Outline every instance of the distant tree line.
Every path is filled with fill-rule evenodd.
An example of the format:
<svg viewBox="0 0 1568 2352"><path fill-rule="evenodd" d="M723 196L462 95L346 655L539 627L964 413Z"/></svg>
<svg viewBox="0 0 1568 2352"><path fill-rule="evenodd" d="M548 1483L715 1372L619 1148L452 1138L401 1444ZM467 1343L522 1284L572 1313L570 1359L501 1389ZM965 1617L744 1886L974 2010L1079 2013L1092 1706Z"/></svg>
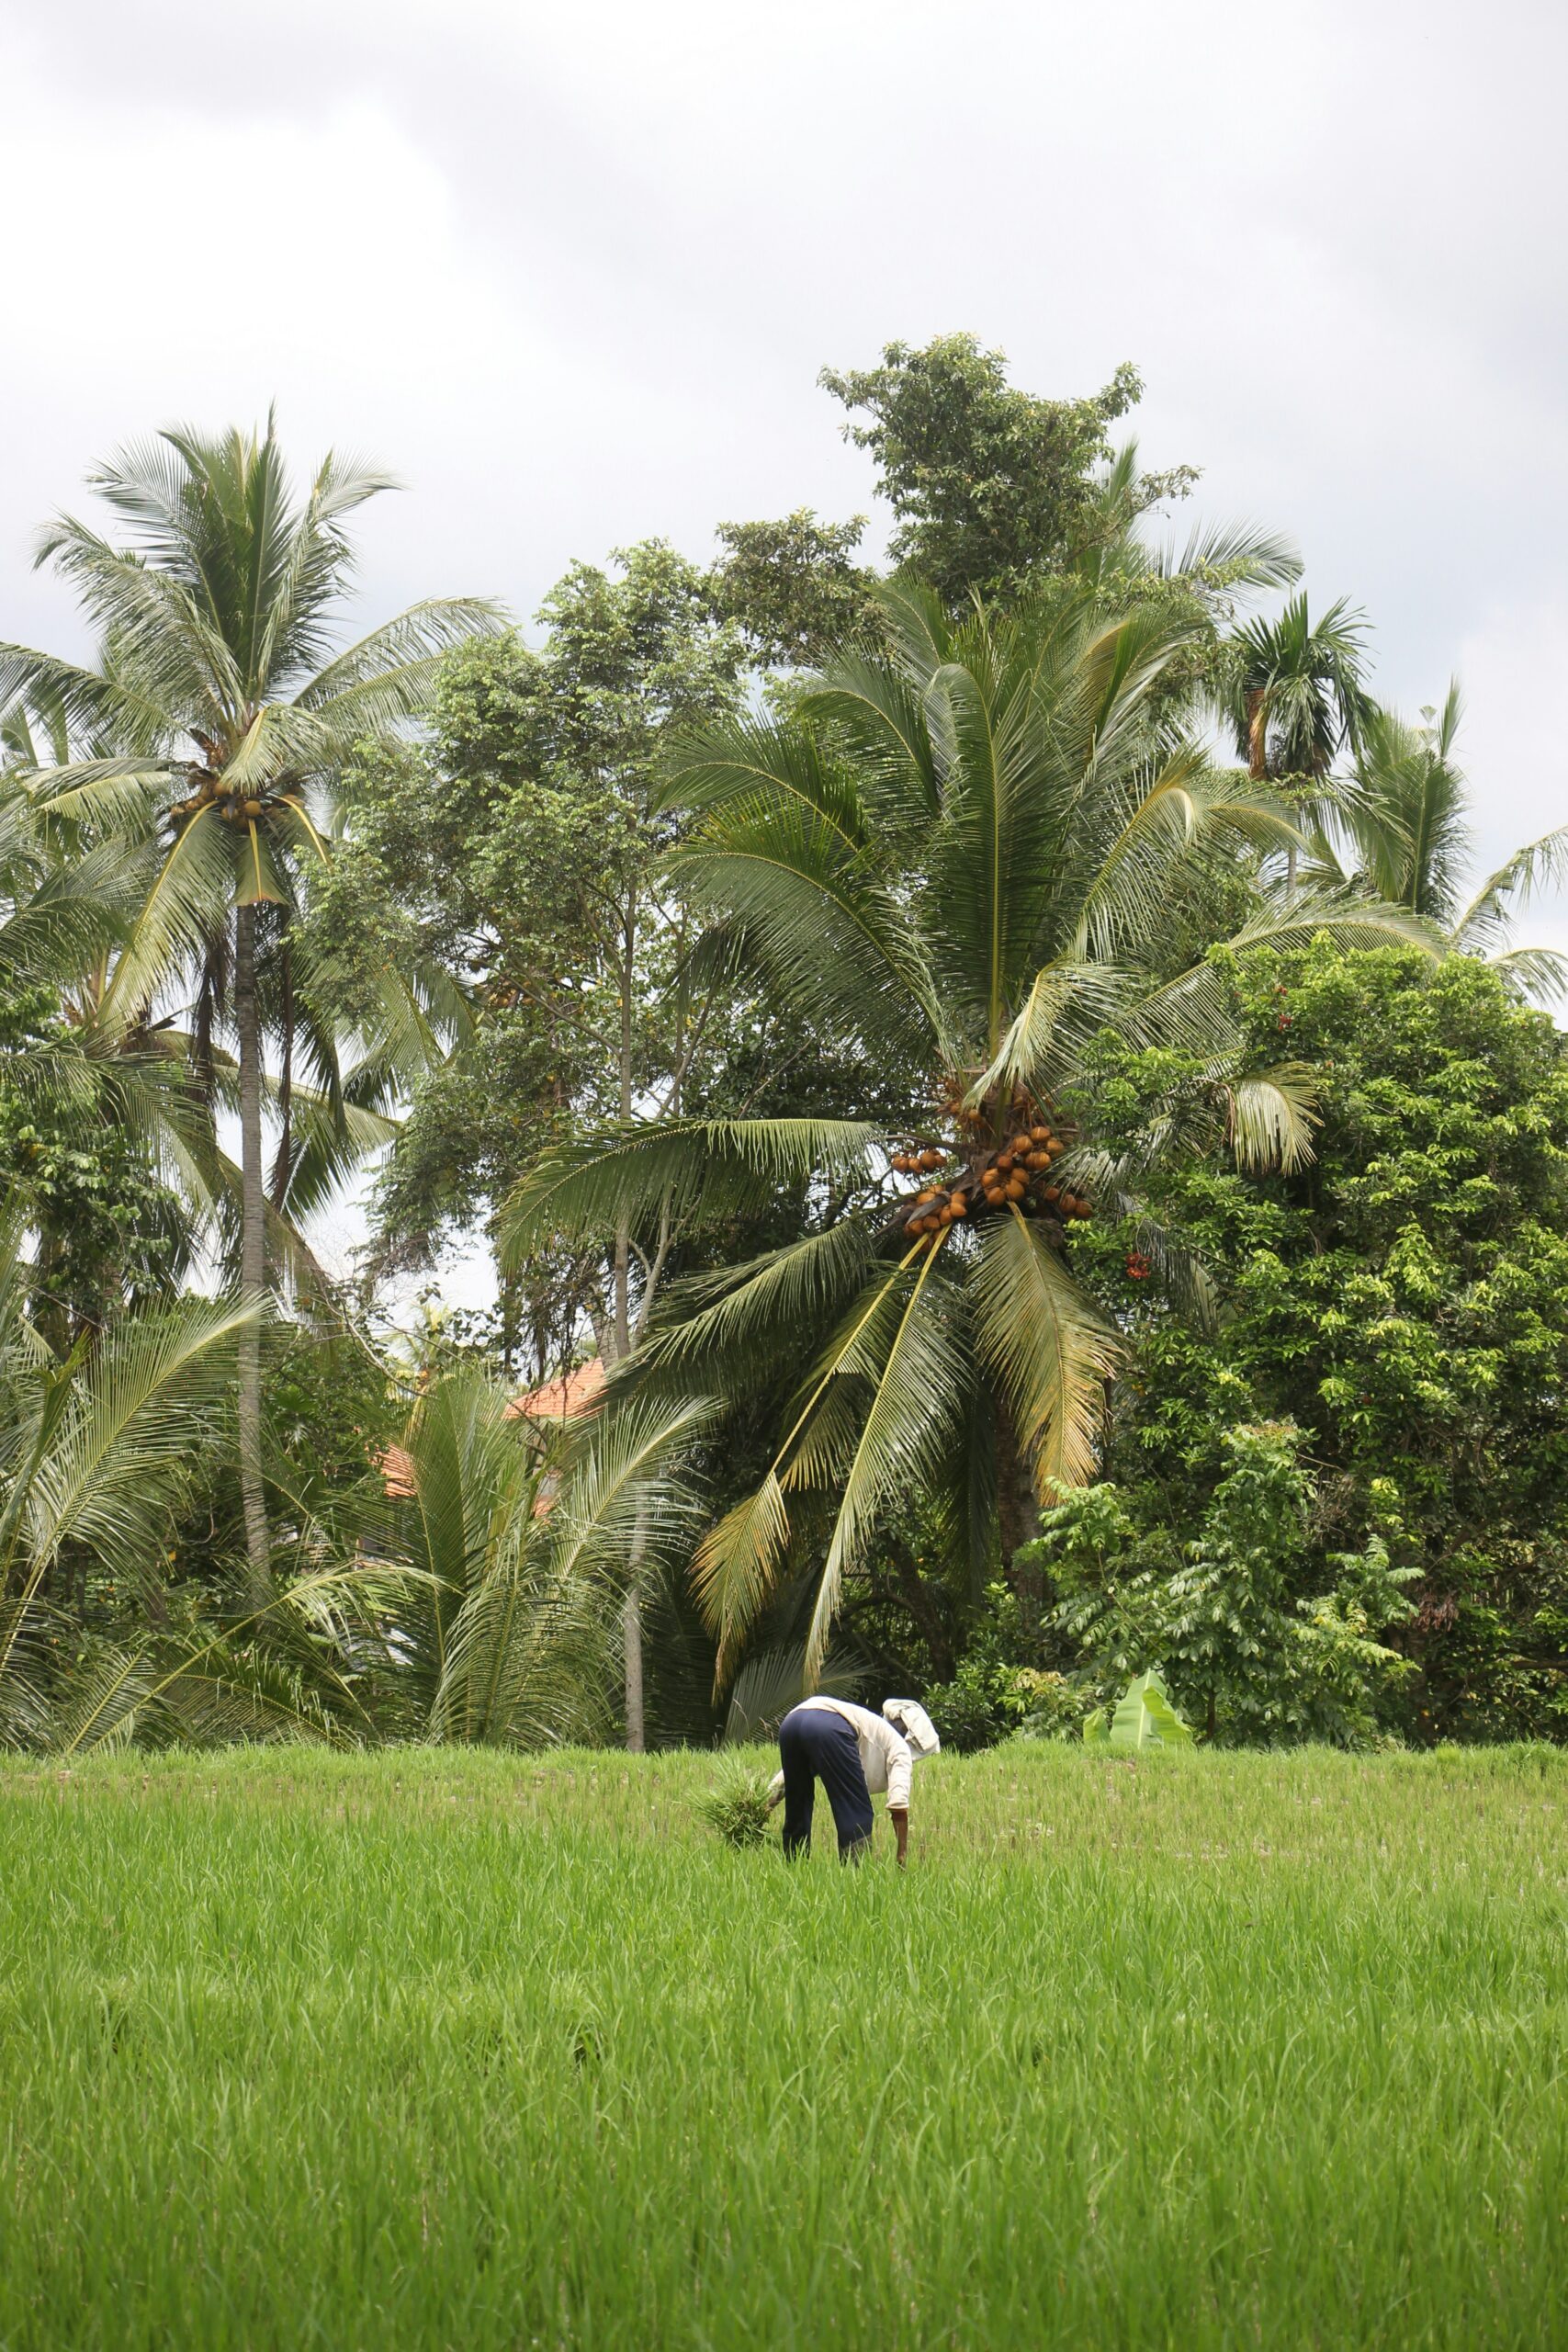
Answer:
<svg viewBox="0 0 1568 2352"><path fill-rule="evenodd" d="M355 511L386 480L330 459L297 492L276 434L172 432L96 471L105 528L62 517L40 540L96 636L90 663L0 646L0 1740L37 1747L242 1737L698 1740L754 1735L807 1687L916 1686L955 1743L1064 1736L1151 1665L1199 1735L1221 1742L1561 1738L1568 1728L1568 1512L1562 1473L1568 1349L1568 1067L1549 1013L1562 966L1512 936L1516 915L1568 870L1568 828L1529 844L1472 887L1458 691L1411 722L1374 700L1364 615L1309 602L1289 545L1256 529L1168 529L1197 473L1145 471L1118 428L1142 390L1131 368L1089 400L1050 401L1012 386L1000 356L958 334L825 378L892 518L886 568L864 559L865 517L723 524L705 564L654 541L569 570L525 635L482 599L428 601L354 639L337 627ZM312 1217L369 1170L373 1231L358 1282L330 1282L310 1250ZM450 1245L494 1250L496 1307L464 1317L439 1303ZM551 1408L549 1382L592 1357L607 1374L583 1414ZM389 1282L428 1285L420 1328L395 1334L383 1310Z"/></svg>

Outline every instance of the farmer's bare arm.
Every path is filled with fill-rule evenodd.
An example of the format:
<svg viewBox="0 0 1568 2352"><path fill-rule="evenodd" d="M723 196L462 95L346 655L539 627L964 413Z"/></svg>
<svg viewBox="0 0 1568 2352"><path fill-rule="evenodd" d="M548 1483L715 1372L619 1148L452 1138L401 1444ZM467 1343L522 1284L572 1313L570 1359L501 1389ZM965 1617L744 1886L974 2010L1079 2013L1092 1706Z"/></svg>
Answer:
<svg viewBox="0 0 1568 2352"><path fill-rule="evenodd" d="M888 1817L893 1826L897 1843L897 1863L901 1868L907 1865L908 1836L908 1815L907 1807L893 1808L889 1807Z"/></svg>

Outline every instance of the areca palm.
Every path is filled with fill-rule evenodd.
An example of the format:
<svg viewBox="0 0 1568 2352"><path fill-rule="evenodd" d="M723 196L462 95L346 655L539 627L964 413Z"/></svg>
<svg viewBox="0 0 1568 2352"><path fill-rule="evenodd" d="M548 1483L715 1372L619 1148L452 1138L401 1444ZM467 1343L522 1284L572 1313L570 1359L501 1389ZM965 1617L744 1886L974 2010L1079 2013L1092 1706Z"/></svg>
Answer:
<svg viewBox="0 0 1568 2352"><path fill-rule="evenodd" d="M1508 947L1510 920L1539 889L1561 888L1568 879L1568 826L1559 827L1516 851L1471 894L1464 883L1472 845L1470 787L1456 757L1462 707L1458 683L1451 684L1441 711L1427 710L1414 727L1391 711L1374 708L1362 722L1353 775L1325 812L1325 830L1336 844L1329 854L1341 873L1350 872L1381 896L1434 922L1455 951L1486 956L1519 986L1540 996L1559 996L1568 989L1568 958L1550 950Z"/></svg>
<svg viewBox="0 0 1568 2352"><path fill-rule="evenodd" d="M807 1674L818 1672L844 1585L889 1508L914 1489L942 1498L981 1558L998 1534L1005 1561L1029 1532L1032 1501L1091 1476L1105 1387L1119 1360L1118 1329L1075 1268L1072 1233L1086 1216L1136 1208L1139 1154L1099 1145L1085 1078L1102 1034L1199 1058L1140 1148L1147 1155L1226 1141L1244 1162L1298 1161L1309 1154L1310 1109L1300 1072L1247 1067L1214 967L1154 983L1167 909L1198 880L1210 855L1296 838L1271 796L1209 767L1197 747L1168 731L1162 684L1186 640L1156 608L1109 618L1094 592L1061 583L1013 617L951 625L936 597L907 586L886 592L887 658L849 653L807 687L785 724L727 729L687 745L667 788L701 820L675 860L682 886L727 931L774 994L903 1088L909 1109L900 1133L851 1119L707 1120L610 1134L548 1156L520 1185L502 1221L510 1250L674 1207L694 1220L795 1189L810 1209L805 1238L689 1288L621 1385L783 1396L780 1442L761 1484L703 1543L694 1573L727 1679L785 1567L815 1538L822 1564L807 1644ZM1278 911L1260 901L1249 939L1298 937L1326 922L1348 937L1386 934L1398 917L1314 901ZM1181 1253L1145 1224L1139 1247L1179 1280Z"/></svg>
<svg viewBox="0 0 1568 2352"><path fill-rule="evenodd" d="M1371 707L1361 683L1366 631L1365 619L1340 598L1314 624L1304 592L1291 597L1277 618L1247 621L1234 632L1221 675L1222 708L1253 781L1323 778L1344 743L1351 741Z"/></svg>
<svg viewBox="0 0 1568 2352"><path fill-rule="evenodd" d="M497 619L491 605L464 598L423 602L338 650L333 611L352 575L347 517L390 483L384 474L328 456L302 498L295 497L271 419L264 435L167 432L102 466L89 480L127 528L121 544L67 516L46 529L38 550L74 588L102 646L96 669L17 647L0 647L0 700L56 712L73 741L93 737L98 755L69 759L50 771L50 806L58 817L131 829L149 810L157 829L156 859L136 919L114 962L99 1011L107 1024L140 1029L163 991L183 983L196 1005L198 1043L225 1019L235 1035L241 1138L241 1295L253 1305L264 1298L267 1274L263 1049L270 998L277 1029L310 1036L325 1093L342 1101L329 989L302 987L289 934L329 854L332 782L356 744L393 734L425 708L442 651ZM242 1495L252 1577L265 1578L269 1550L262 1468L259 1329L253 1319L242 1339L239 1428ZM434 1001L421 1001L387 974L385 1010L363 1091L384 1093L391 1057L427 1046ZM280 1102L287 1148L289 1106Z"/></svg>

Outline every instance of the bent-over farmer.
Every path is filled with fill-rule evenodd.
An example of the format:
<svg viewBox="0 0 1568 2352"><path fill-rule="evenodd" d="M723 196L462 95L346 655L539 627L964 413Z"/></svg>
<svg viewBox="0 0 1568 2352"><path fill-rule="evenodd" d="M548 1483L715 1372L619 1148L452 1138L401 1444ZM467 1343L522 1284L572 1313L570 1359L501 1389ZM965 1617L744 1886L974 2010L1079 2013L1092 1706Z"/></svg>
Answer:
<svg viewBox="0 0 1568 2352"><path fill-rule="evenodd" d="M778 1731L782 1767L769 1792L769 1807L784 1802L784 1849L787 1859L809 1849L816 1781L820 1779L833 1815L841 1860L859 1860L874 1831L871 1793L886 1791L900 1868L907 1861L910 1785L914 1759L938 1752L940 1740L927 1713L914 1701L889 1699L879 1715L850 1702L821 1696L807 1700L784 1717Z"/></svg>

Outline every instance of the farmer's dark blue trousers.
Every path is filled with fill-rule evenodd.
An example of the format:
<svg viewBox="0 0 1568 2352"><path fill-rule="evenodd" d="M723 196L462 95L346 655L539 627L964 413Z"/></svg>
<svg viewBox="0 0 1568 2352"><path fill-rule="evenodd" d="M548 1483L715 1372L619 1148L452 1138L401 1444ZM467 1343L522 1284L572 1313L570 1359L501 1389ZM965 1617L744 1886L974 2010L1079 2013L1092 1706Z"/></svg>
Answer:
<svg viewBox="0 0 1568 2352"><path fill-rule="evenodd" d="M785 1717L780 1727L779 1739L784 1786L784 1849L786 1858L809 1849L816 1781L820 1779L830 1806L838 1836L840 1860L848 1860L871 1837L874 1818L853 1726L844 1716L826 1710L799 1707Z"/></svg>

